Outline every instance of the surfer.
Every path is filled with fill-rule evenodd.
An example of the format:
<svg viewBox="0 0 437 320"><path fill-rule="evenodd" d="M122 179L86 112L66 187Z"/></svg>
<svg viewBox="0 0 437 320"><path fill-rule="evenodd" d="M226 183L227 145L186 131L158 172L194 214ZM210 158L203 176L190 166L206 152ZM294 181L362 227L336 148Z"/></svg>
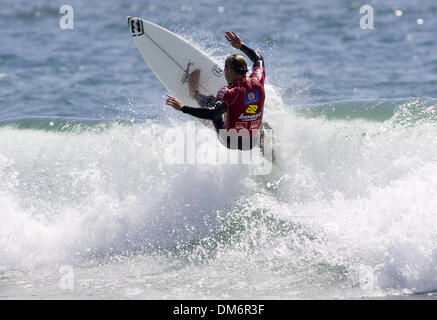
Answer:
<svg viewBox="0 0 437 320"><path fill-rule="evenodd" d="M198 118L212 120L214 127L218 134L220 142L231 149L249 150L258 145L262 132L262 121L265 96L264 87L265 73L263 57L252 49L246 46L238 35L234 32L226 31L225 37L233 47L245 53L253 63L252 73L247 77L248 67L245 57L238 54L233 54L226 59L224 72L228 85L221 88L215 97L201 94L199 90L199 84L200 70L193 71L188 78L189 95L195 99L202 108L183 106L181 102L168 94L166 104L178 110Z"/></svg>

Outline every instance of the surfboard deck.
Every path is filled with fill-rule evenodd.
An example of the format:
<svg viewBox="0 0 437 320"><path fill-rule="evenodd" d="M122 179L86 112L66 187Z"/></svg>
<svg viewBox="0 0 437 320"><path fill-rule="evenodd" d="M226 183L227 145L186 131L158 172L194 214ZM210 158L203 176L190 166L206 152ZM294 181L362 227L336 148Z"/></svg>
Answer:
<svg viewBox="0 0 437 320"><path fill-rule="evenodd" d="M144 59L156 76L170 93L182 102L183 105L198 106L197 102L189 96L188 85L188 75L193 71L197 69L201 70L199 82L199 91L205 95L216 95L220 88L227 85L222 68L218 62L198 48L178 35L162 27L143 19L132 17L127 17L128 25L132 36L137 47ZM212 121L199 119L205 125L213 129ZM266 139L263 146L263 153L264 149L272 144L271 140Z"/></svg>
<svg viewBox="0 0 437 320"><path fill-rule="evenodd" d="M178 35L164 28L146 20L133 17L127 17L128 25L132 36L137 47L147 64L168 91L178 99L185 105L198 106L197 102L189 96L188 89L188 75L193 71L197 69L201 70L199 82L200 86L200 93L215 96L220 88L226 84L223 70L219 63L189 42Z"/></svg>

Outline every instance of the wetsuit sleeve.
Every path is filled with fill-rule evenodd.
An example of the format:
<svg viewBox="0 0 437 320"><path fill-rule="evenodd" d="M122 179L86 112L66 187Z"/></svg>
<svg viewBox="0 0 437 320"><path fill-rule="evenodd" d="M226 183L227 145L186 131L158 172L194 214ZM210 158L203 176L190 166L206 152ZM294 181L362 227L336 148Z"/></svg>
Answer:
<svg viewBox="0 0 437 320"><path fill-rule="evenodd" d="M262 56L254 50L250 48L243 44L240 49L243 53L245 53L248 57L253 63L253 68L255 68L259 66L262 66L264 69L264 60Z"/></svg>
<svg viewBox="0 0 437 320"><path fill-rule="evenodd" d="M254 50L250 48L243 44L240 49L242 52L246 54L253 63L253 65L252 74L248 77L252 78L256 78L263 86L264 84L265 76L265 72L264 61L263 57Z"/></svg>
<svg viewBox="0 0 437 320"><path fill-rule="evenodd" d="M214 101L213 105L201 108L195 108L187 106L183 106L182 111L184 113L186 113L198 118L211 120L215 120L221 117L223 113L227 111L227 104L223 101Z"/></svg>

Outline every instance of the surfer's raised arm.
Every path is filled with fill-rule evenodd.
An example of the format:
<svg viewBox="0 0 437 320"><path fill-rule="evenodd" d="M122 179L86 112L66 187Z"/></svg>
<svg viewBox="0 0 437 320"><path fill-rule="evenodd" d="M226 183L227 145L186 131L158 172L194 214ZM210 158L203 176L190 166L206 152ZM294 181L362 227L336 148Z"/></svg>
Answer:
<svg viewBox="0 0 437 320"><path fill-rule="evenodd" d="M225 38L230 42L233 47L240 50L247 55L247 56L254 64L253 63L253 68L260 66L264 67L264 61L262 56L254 50L246 46L241 39L235 32L227 31L225 34Z"/></svg>

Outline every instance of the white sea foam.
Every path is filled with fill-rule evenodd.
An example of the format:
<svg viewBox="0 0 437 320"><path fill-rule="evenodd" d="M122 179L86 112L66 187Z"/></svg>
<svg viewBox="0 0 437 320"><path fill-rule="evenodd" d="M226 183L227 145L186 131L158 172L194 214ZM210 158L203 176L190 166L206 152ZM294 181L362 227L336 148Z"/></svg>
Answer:
<svg viewBox="0 0 437 320"><path fill-rule="evenodd" d="M232 240L219 244L212 258L207 258L204 269L188 264L180 271L184 280L192 283L194 271L215 288L215 292L200 284L191 291L178 291L170 273L152 276L147 266L137 272L139 279L146 276L157 286L168 285L170 289L160 295L158 288L143 292L126 288L128 294L137 293L136 297L226 297L226 293L236 297L350 297L386 294L396 290L416 292L437 290L436 275L437 183L436 128L434 121L399 121L400 114L408 114L401 105L392 120L387 121L351 120L328 120L322 117L303 116L287 110L272 86L268 88L266 120L273 126L277 144L277 162L269 176L250 176L245 168L229 165L167 165L162 158L163 149L156 142L169 127L184 127L184 121L167 124L150 121L133 125L117 125L105 130L66 131L22 129L7 125L0 128L0 259L2 272L65 264L77 265L91 261L105 261L110 257L138 252L153 265L145 252L153 247L172 247L201 239L213 239L218 231ZM243 217L236 228L225 229L217 222L226 220ZM202 259L208 247L199 246L190 253L190 260ZM101 278L97 269L90 268L85 272L101 282L114 280ZM321 284L320 292L309 289L313 280ZM241 277L241 286L231 284L231 277ZM244 283L259 289L246 294ZM249 274L265 277L254 282ZM176 261L162 261L168 268ZM263 214L275 221L263 220ZM112 262L102 268L110 270ZM128 261L123 268L131 268Z"/></svg>

